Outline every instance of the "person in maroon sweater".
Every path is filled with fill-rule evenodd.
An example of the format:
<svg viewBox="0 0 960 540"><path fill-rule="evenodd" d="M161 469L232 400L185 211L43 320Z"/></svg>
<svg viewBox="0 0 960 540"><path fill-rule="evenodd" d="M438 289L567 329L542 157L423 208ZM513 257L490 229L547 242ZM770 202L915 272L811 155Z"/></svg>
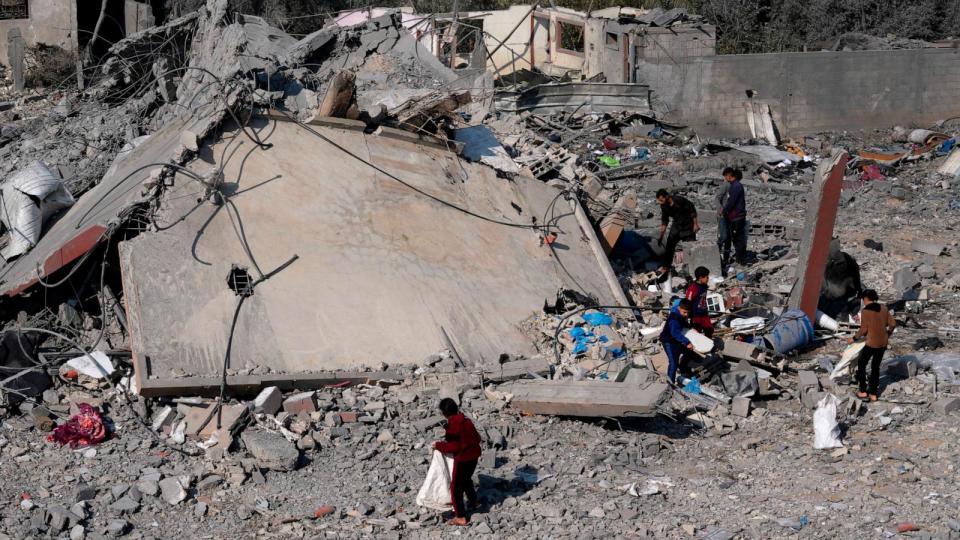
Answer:
<svg viewBox="0 0 960 540"><path fill-rule="evenodd" d="M457 403L448 397L440 401L439 408L447 420L444 440L435 442L433 448L445 454L452 454L454 463L451 479L451 493L454 512L454 517L447 524L464 526L469 523L463 501L464 494L471 509L478 505L478 500L472 477L475 471L481 454L480 437L473 423L460 412Z"/></svg>

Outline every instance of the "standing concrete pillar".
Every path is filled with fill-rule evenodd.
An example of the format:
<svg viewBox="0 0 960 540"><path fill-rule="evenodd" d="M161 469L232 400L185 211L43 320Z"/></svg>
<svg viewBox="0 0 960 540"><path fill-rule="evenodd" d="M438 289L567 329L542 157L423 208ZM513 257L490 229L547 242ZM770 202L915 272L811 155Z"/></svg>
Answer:
<svg viewBox="0 0 960 540"><path fill-rule="evenodd" d="M15 91L20 92L24 90L25 86L24 60L25 50L25 44L19 28L12 28L7 31L8 51L8 64L10 65L13 78Z"/></svg>
<svg viewBox="0 0 960 540"><path fill-rule="evenodd" d="M808 202L805 225L800 247L797 271L797 282L791 293L789 303L790 308L803 310L811 321L815 321L820 292L837 214L844 175L849 156L845 151L835 149L830 157L821 161L818 167Z"/></svg>

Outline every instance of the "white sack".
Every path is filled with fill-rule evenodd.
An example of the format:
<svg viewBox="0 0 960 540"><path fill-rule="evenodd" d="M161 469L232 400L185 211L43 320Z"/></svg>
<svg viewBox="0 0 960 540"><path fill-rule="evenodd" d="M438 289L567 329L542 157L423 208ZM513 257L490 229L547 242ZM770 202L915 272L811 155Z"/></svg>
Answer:
<svg viewBox="0 0 960 540"><path fill-rule="evenodd" d="M861 352L865 345L865 342L858 342L848 346L843 353L841 359L830 374L830 378L834 380L839 379L845 375L850 375L852 380L855 373L857 361Z"/></svg>
<svg viewBox="0 0 960 540"><path fill-rule="evenodd" d="M440 511L449 510L452 506L452 497L450 489L453 464L453 459L444 455L440 451L434 450L431 464L424 482L417 495L416 500L417 505Z"/></svg>
<svg viewBox="0 0 960 540"><path fill-rule="evenodd" d="M26 252L33 248L39 240L43 224L49 217L59 210L74 205L74 199L64 186L61 179L52 173L42 161L36 161L6 179L0 187L0 219L10 233L9 243L0 254L4 259L9 260Z"/></svg>
<svg viewBox="0 0 960 540"><path fill-rule="evenodd" d="M837 407L840 401L837 397L832 394L828 394L818 402L813 418L815 434L814 449L825 449L842 447L843 445L839 438L840 432L839 425L836 418Z"/></svg>

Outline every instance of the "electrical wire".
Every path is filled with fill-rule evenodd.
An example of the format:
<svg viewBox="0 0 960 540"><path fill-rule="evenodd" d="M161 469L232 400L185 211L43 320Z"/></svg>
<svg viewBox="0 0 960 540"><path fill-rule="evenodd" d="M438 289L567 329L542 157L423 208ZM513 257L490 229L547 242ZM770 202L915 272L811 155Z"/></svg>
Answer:
<svg viewBox="0 0 960 540"><path fill-rule="evenodd" d="M304 123L300 121L285 111L278 109L279 112L308 132L326 142L337 149L391 179L420 194L443 205L454 209L472 217L492 223L509 227L541 231L543 227L535 224L530 225L500 220L479 214L456 204L452 203L412 185L386 170L360 156Z"/></svg>

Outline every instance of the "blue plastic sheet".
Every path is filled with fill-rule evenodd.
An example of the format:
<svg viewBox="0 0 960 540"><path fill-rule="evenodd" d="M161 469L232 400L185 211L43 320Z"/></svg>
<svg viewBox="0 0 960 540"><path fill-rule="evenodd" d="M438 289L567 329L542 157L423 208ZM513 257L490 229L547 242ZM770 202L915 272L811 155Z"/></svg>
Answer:
<svg viewBox="0 0 960 540"><path fill-rule="evenodd" d="M583 327L574 327L569 331L571 338L577 340L586 337L590 337L593 335L591 332L587 332Z"/></svg>
<svg viewBox="0 0 960 540"><path fill-rule="evenodd" d="M605 313L601 312L594 312L590 313L583 314L583 319L592 326L610 325L613 321L611 316Z"/></svg>
<svg viewBox="0 0 960 540"><path fill-rule="evenodd" d="M701 387L698 380L695 376L694 378L692 378L684 385L683 390L691 394L701 394Z"/></svg>

